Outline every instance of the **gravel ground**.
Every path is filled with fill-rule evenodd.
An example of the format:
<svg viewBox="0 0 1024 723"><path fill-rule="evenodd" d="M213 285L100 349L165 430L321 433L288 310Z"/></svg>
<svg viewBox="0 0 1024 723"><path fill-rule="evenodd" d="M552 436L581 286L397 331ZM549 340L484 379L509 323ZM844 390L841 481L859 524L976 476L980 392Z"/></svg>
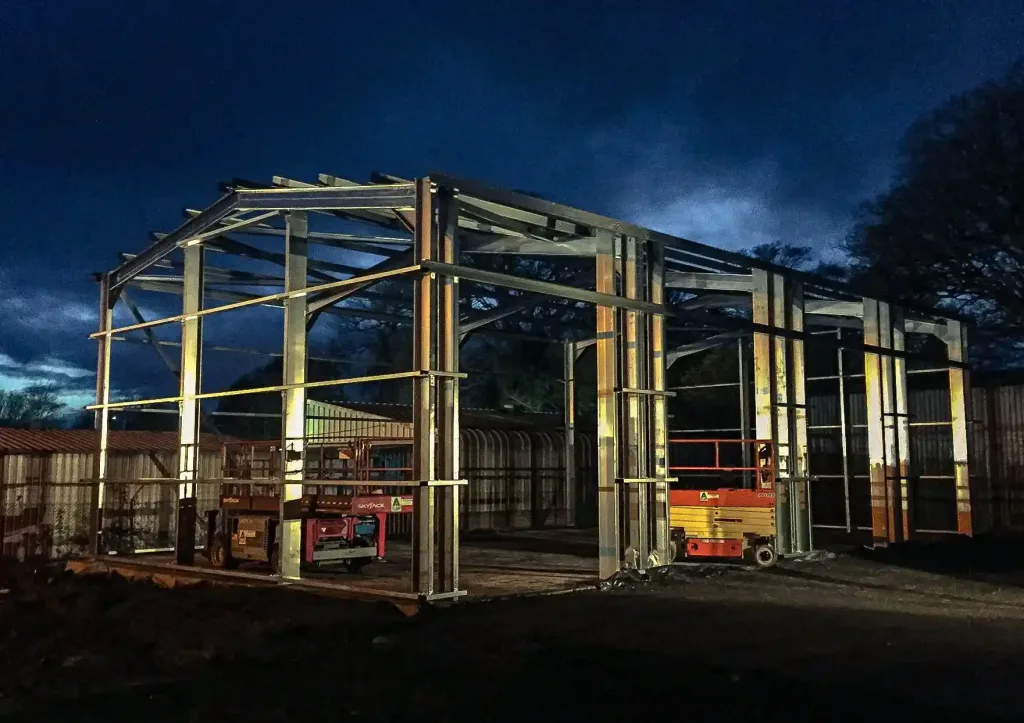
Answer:
<svg viewBox="0 0 1024 723"><path fill-rule="evenodd" d="M378 721L515 721L659 717L665 720L719 720L742 715L759 721L887 720L900 715L922 720L1023 720L1024 698L1018 688L1024 669L1024 565L1015 565L1017 546L1001 541L907 548L897 553L839 555L833 559L786 563L768 573L727 566L679 565L645 585L625 580L606 589L487 602L463 602L406 619L390 606L322 598L294 591L203 586L162 590L146 583L63 574L45 566L6 564L0 575L0 712L15 720L192 721L330 719Z"/></svg>

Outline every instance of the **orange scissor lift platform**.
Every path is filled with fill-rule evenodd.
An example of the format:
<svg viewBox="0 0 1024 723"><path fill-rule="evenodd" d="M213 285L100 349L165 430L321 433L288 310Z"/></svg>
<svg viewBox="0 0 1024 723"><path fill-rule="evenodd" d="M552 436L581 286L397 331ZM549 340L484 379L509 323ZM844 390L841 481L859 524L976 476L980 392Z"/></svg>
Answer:
<svg viewBox="0 0 1024 723"><path fill-rule="evenodd" d="M770 567L776 563L775 470L774 442L768 440L726 439L676 439L669 442L677 448L696 447L714 448L714 465L681 465L668 467L672 473L696 473L706 475L742 474L752 480L753 488L671 489L670 494L670 524L679 555L686 558L725 559L748 559L761 567ZM749 446L753 465L735 466L722 463L722 448L729 445Z"/></svg>

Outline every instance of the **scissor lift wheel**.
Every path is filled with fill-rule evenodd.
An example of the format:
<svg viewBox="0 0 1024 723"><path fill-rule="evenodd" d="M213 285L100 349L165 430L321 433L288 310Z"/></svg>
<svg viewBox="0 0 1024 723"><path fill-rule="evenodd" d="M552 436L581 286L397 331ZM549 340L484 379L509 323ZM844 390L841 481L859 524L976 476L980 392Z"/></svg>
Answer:
<svg viewBox="0 0 1024 723"><path fill-rule="evenodd" d="M763 542L756 545L754 549L753 558L756 565L761 568L768 568L772 567L777 563L778 559L777 553L773 545L769 542Z"/></svg>

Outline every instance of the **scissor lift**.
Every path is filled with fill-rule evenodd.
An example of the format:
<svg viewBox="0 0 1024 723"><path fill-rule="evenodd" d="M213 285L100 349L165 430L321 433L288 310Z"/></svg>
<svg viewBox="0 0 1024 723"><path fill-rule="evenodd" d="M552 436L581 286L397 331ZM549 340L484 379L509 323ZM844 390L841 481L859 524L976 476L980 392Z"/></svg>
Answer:
<svg viewBox="0 0 1024 723"><path fill-rule="evenodd" d="M301 565L308 567L342 564L351 571L357 571L370 561L384 557L387 515L411 513L413 505L412 495L386 493L383 487L402 483L410 470L404 467L376 466L373 450L404 443L391 440L355 439L340 445L312 448L307 456L302 498L281 503L279 495L281 452L278 444L267 442L227 443L222 450L224 475L218 508L207 513L207 549L210 562L217 567L231 567L245 560L267 562L276 570L278 566L278 530L282 509L285 519L301 520Z"/></svg>
<svg viewBox="0 0 1024 723"><path fill-rule="evenodd" d="M670 524L680 557L695 558L749 560L760 567L772 567L777 561L775 503L775 449L771 440L723 439L674 439L669 442L678 452L699 452L701 447L713 449L714 461L711 465L676 465L668 468L685 480L686 473L708 476L740 475L750 481L750 487L706 487L695 489L671 489L670 494ZM734 465L723 463L722 448L729 445L749 446L751 464Z"/></svg>

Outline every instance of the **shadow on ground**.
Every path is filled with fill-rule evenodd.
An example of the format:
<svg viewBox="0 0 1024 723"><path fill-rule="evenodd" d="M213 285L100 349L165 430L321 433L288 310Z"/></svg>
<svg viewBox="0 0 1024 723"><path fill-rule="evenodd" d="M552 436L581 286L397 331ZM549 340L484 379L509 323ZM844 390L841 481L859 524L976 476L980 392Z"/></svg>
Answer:
<svg viewBox="0 0 1024 723"><path fill-rule="evenodd" d="M859 548L853 554L866 561L901 567L965 579L992 582L997 584L1024 587L1024 536L997 535L982 535L974 537L953 536L937 541L914 541L876 549Z"/></svg>
<svg viewBox="0 0 1024 723"><path fill-rule="evenodd" d="M296 720L305 718L371 721L704 720L810 721L915 719L988 721L1024 719L1024 704L1016 685L1024 671L1024 615L1010 605L1002 614L939 610L895 593L849 589L739 570L703 577L669 575L660 582L614 590L482 603L463 603L405 620L375 605L317 598L285 591L211 588L159 591L137 582L60 580L23 582L0 607L0 628L18 635L2 645L0 692L8 713L37 721L66 720L73 705L75 721Z"/></svg>

